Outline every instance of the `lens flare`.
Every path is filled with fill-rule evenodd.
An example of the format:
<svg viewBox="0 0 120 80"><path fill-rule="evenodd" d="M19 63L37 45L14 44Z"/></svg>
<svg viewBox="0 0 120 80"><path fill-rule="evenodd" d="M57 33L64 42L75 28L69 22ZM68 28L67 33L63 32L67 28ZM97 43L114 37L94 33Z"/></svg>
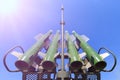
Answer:
<svg viewBox="0 0 120 80"><path fill-rule="evenodd" d="M0 0L0 15L5 15L5 16L13 13L17 11L18 4L18 0Z"/></svg>

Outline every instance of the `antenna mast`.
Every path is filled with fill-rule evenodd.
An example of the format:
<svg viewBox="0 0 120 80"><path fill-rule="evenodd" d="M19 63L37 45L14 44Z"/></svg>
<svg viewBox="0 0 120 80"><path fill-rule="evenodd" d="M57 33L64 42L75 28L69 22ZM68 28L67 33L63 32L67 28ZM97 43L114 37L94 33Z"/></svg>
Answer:
<svg viewBox="0 0 120 80"><path fill-rule="evenodd" d="M62 41L62 47L61 60L61 71L64 71L64 24L65 26L64 17L64 8L62 4L61 9L61 23L60 21L61 29Z"/></svg>

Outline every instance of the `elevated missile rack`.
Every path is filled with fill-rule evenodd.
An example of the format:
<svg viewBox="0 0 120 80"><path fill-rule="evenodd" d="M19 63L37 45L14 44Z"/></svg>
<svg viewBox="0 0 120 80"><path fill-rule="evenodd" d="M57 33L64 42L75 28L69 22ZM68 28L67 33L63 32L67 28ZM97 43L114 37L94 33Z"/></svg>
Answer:
<svg viewBox="0 0 120 80"><path fill-rule="evenodd" d="M61 23L60 21L61 27L61 39L60 37L60 33L59 29L53 36L51 30L46 33L43 35L38 35L36 38L37 41L36 42L31 48L26 51L25 52L21 46L17 46L9 50L8 51L5 55L3 59L3 62L6 69L10 72L22 72L22 80L101 80L101 75L99 74L103 71L104 72L109 72L113 71L116 65L117 61L115 55L111 51L104 47L100 48L98 52L95 51L87 42L89 39L84 35L80 35L73 31L71 36L67 30L64 34L64 24L65 26L64 17L64 9L62 5L61 12ZM7 63L7 59L6 59L9 54L11 54L17 57L18 59L15 63L17 70L12 70L8 67ZM113 57L114 61L114 63L111 69L109 70L105 70L107 63L104 59L110 55L110 53ZM15 52L16 48L20 49L21 50L20 52L16 51ZM79 51L80 49L83 51L82 53Z"/></svg>
<svg viewBox="0 0 120 80"><path fill-rule="evenodd" d="M44 70L42 71L44 72L30 71L23 71L22 74L22 80L60 80L62 79L58 79L56 75L57 75L57 71L55 70L54 70L51 72ZM66 80L101 80L100 73L101 72L88 72L84 73L80 71L82 70L77 71L79 72L71 72L73 71L68 72L67 71L68 75L64 77L67 77L63 79ZM66 59L70 59L68 57L68 55L64 55L65 60ZM59 54L56 58L56 59L60 59L61 57ZM63 77L65 74L62 74Z"/></svg>

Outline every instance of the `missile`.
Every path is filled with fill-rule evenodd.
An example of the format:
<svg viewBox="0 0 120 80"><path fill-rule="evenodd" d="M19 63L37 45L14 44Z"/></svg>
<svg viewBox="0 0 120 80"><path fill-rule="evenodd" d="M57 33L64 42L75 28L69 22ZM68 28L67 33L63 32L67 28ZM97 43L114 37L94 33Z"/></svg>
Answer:
<svg viewBox="0 0 120 80"><path fill-rule="evenodd" d="M107 64L103 59L91 46L78 34L74 31L72 32L73 34L79 42L79 44L78 44L83 50L85 52L88 59L95 68L97 70L103 70L106 66Z"/></svg>
<svg viewBox="0 0 120 80"><path fill-rule="evenodd" d="M76 49L74 44L68 32L66 30L65 34L66 32L65 36L66 35L67 44L69 56L70 58L70 65L71 69L77 71L75 70L79 70L82 66L82 61L79 56L77 49Z"/></svg>
<svg viewBox="0 0 120 80"><path fill-rule="evenodd" d="M38 39L37 41L34 45L23 54L15 63L15 65L18 69L23 70L27 70L33 63L38 53L42 47L45 42L45 40L47 40L51 34L52 32L52 30L49 30L47 33L40 37L39 41Z"/></svg>
<svg viewBox="0 0 120 80"><path fill-rule="evenodd" d="M54 59L55 57L55 53L57 53L58 46L58 42L60 39L60 31L58 30L54 36L50 45L43 60L42 63L42 67L46 70L53 70L56 66Z"/></svg>

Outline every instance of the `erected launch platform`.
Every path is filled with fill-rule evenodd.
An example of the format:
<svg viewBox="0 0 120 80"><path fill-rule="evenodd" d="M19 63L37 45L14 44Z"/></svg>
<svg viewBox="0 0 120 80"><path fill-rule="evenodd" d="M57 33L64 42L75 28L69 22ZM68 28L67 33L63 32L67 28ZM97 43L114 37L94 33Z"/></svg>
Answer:
<svg viewBox="0 0 120 80"><path fill-rule="evenodd" d="M55 33L57 34L52 35L52 30L50 30L46 33L42 35L43 34L38 34L40 35L36 36L36 42L31 48L26 51L24 51L22 47L18 46L15 47L9 50L5 55L3 61L6 69L10 72L22 72L22 80L101 80L100 72L102 71L105 72L112 72L116 65L116 60L117 62L115 55L109 50L103 47L98 50L100 51L97 52L86 42L90 39L84 35L79 35L77 32L73 31L71 36L68 31L65 31L64 33L64 24L65 26L64 17L64 9L62 5L61 12L61 20L60 25L61 23L61 35L59 30ZM9 53L17 57L19 59L15 62L15 66L17 67L17 70L10 70L7 64L7 60L6 59ZM107 63L104 59L110 55L111 54L112 55L114 59L114 63L113 67L109 70L105 70L106 65L107 67ZM21 49L22 52L18 52L14 50L17 48ZM83 51L81 54L79 50L81 50ZM104 54L103 52L104 50ZM102 55L101 53L102 51Z"/></svg>

